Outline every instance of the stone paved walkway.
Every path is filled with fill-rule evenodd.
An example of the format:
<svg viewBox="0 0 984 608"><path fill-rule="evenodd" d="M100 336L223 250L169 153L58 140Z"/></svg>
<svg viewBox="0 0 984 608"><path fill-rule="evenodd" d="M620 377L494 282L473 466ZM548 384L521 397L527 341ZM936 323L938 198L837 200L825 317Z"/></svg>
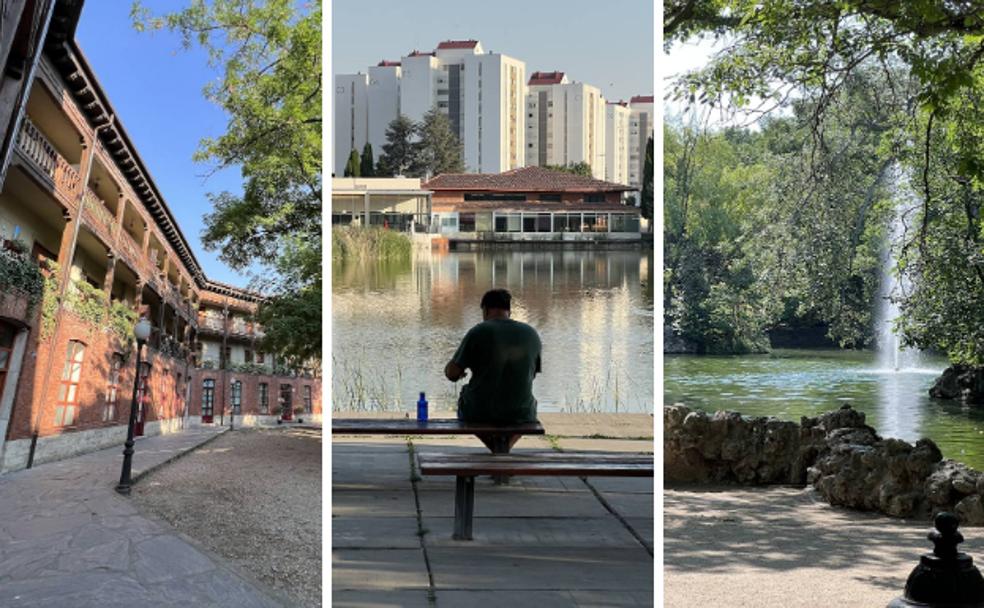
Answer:
<svg viewBox="0 0 984 608"><path fill-rule="evenodd" d="M134 607L277 607L283 605L257 586L162 523L141 516L134 504L114 491L122 462L122 446L0 476L0 606L7 608L48 607L85 608ZM134 450L134 476L140 475L217 436L223 430L204 429L138 439Z"/></svg>
<svg viewBox="0 0 984 608"><path fill-rule="evenodd" d="M918 563L921 554L932 552L932 544L925 538L933 525L929 519L904 520L828 505L810 488L733 487L673 488L664 489L664 607L669 608L703 608L716 605L732 608L814 608L821 605L848 608L880 608L903 593L907 576ZM984 556L984 528L960 527L966 540L959 549L971 555L979 567Z"/></svg>
<svg viewBox="0 0 984 608"><path fill-rule="evenodd" d="M619 607L653 605L653 479L589 478L588 485L578 478L517 477L507 486L494 486L489 479L476 479L474 541L452 541L454 477L428 477L412 482L408 444L405 438L333 437L332 524L332 599L334 607L434 607L462 608L492 606L551 608L576 606ZM561 449L652 452L652 441L602 440L524 437L513 451ZM415 451L485 451L474 437L412 439ZM592 487L627 521L641 540L602 505Z"/></svg>

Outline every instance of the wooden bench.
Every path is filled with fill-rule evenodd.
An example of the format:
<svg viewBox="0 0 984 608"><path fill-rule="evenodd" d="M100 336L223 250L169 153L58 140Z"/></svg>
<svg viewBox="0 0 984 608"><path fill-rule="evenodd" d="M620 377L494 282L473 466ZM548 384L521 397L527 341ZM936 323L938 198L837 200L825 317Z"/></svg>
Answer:
<svg viewBox="0 0 984 608"><path fill-rule="evenodd" d="M516 442L524 435L544 435L544 430L540 422L508 426L499 426L487 424L466 423L455 419L433 419L423 422L410 418L399 419L332 419L332 435L475 435L495 454L507 454Z"/></svg>
<svg viewBox="0 0 984 608"><path fill-rule="evenodd" d="M654 473L653 457L644 455L601 453L563 453L551 452L517 455L505 455L430 453L418 453L417 464L421 475L456 475L454 540L472 540L472 525L474 506L474 480L477 475L510 476L520 475L541 476L577 476L652 477Z"/></svg>

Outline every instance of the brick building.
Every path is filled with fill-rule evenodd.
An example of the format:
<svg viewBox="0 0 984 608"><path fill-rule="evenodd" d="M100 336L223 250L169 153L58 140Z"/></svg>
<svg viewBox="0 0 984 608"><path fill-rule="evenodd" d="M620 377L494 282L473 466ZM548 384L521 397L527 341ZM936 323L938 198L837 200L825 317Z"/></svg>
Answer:
<svg viewBox="0 0 984 608"><path fill-rule="evenodd" d="M10 117L1 116L2 140L11 144L0 158L6 170L0 173L0 472L123 443L136 371L130 328L139 314L154 325L141 372L138 431L147 434L167 432L190 425L224 423L233 409L246 424L275 423L279 416L321 418L320 380L312 370L286 370L257 347L263 331L254 321L260 295L208 279L73 36L83 2L79 0L54 0L19 16L31 42L19 55L15 79L7 65L0 81L0 99L22 99Z"/></svg>

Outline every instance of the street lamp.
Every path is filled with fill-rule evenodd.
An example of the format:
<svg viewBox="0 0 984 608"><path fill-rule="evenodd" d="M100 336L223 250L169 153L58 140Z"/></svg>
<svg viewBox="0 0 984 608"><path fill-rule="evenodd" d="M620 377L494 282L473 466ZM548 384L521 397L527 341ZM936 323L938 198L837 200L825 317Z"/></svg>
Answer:
<svg viewBox="0 0 984 608"><path fill-rule="evenodd" d="M124 457L119 484L115 488L118 493L129 496L132 484L131 477L132 460L134 441L134 428L138 411L137 396L140 377L141 359L142 348L150 336L152 328L150 321L145 318L141 318L134 327L134 332L137 342L137 350L136 369L131 402L131 408L128 425L127 437L123 453Z"/></svg>
<svg viewBox="0 0 984 608"><path fill-rule="evenodd" d="M234 417L236 412L234 399L235 400L237 396L235 390L236 380L231 380L230 383L230 431L234 430ZM241 391L240 393L240 400L241 398Z"/></svg>

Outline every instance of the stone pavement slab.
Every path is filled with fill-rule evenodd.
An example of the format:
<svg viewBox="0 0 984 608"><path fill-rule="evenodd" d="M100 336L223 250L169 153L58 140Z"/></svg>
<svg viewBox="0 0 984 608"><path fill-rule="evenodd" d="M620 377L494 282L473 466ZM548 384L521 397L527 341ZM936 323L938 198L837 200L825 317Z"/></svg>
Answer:
<svg viewBox="0 0 984 608"><path fill-rule="evenodd" d="M415 515L407 517L332 517L332 549L358 548L399 549L419 549L418 521Z"/></svg>
<svg viewBox="0 0 984 608"><path fill-rule="evenodd" d="M653 443L651 439L643 440L613 439L590 439L575 437L558 437L556 442L560 448L566 451L582 451L615 452L649 454L653 454Z"/></svg>
<svg viewBox="0 0 984 608"><path fill-rule="evenodd" d="M375 491L372 487L361 487L356 490L333 488L332 503L332 517L357 517L366 518L389 517L416 517L416 506L411 488L408 481L407 489L401 491L386 487L381 487Z"/></svg>
<svg viewBox="0 0 984 608"><path fill-rule="evenodd" d="M625 590L644 591L653 589L653 561L640 545L633 548L596 548L542 547L482 547L477 551L469 547L434 547L427 549L437 590L448 589L522 590L527 589L554 590Z"/></svg>
<svg viewBox="0 0 984 608"><path fill-rule="evenodd" d="M563 518L605 517L610 514L591 493L539 490L490 485L486 487L476 487L475 494L474 513L476 517L540 517ZM418 495L422 511L426 514L442 517L454 517L454 493L449 490L424 488L424 485L418 485Z"/></svg>
<svg viewBox="0 0 984 608"><path fill-rule="evenodd" d="M653 606L653 558L632 532L601 503L591 488L578 478L514 476L507 485L495 485L489 477L476 478L474 541L453 541L454 477L428 476L400 487L393 481L412 477L406 451L398 458L383 457L379 445L406 446L406 438L392 437L387 442L375 437L361 445L351 442L333 445L333 533L339 542L333 552L333 605L358 607L433 606L460 608L475 606L543 607L594 606ZM652 480L632 480L595 490L607 499L610 492L640 529L635 532L652 542ZM432 437L411 439L415 452L487 452L474 437ZM542 437L525 437L514 451L552 450L551 441ZM604 444L612 450L640 451L640 442L618 441ZM416 538L416 509L419 504L422 536ZM613 426L625 436L638 430L621 428L617 422ZM644 416L632 421L651 423L651 417Z"/></svg>
<svg viewBox="0 0 984 608"><path fill-rule="evenodd" d="M431 608L432 606L428 598L427 590L368 591L364 590L354 591L341 591L333 589L332 594L332 608ZM449 608L454 604L448 604Z"/></svg>
<svg viewBox="0 0 984 608"><path fill-rule="evenodd" d="M334 549L332 561L332 588L339 591L356 590L385 590L428 589L429 583L423 551L418 547L414 549Z"/></svg>
<svg viewBox="0 0 984 608"><path fill-rule="evenodd" d="M144 517L128 499L115 494L122 458L122 446L3 475L0 479L0 570L0 607L62 606L80 608L115 606L227 606L274 607L283 605L265 590L162 524ZM139 479L150 471L217 437L224 429L198 429L136 440L132 477Z"/></svg>
<svg viewBox="0 0 984 608"><path fill-rule="evenodd" d="M569 608L573 606L580 608L623 608L650 607L654 605L652 594L647 592L591 591L541 591L537 590L511 591L486 590L482 591L466 590L450 590L437 592L437 603L438 607L475 608L486 608L492 606L508 606L512 608Z"/></svg>
<svg viewBox="0 0 984 608"><path fill-rule="evenodd" d="M634 549L639 547L638 542L625 527L612 516L598 518L500 517L476 517L473 522L473 539L468 547L479 551L484 547L554 546L569 547L625 547ZM427 532L426 541L429 546L440 547L461 547L463 543L452 539L454 519L450 517L423 517L423 527Z"/></svg>

